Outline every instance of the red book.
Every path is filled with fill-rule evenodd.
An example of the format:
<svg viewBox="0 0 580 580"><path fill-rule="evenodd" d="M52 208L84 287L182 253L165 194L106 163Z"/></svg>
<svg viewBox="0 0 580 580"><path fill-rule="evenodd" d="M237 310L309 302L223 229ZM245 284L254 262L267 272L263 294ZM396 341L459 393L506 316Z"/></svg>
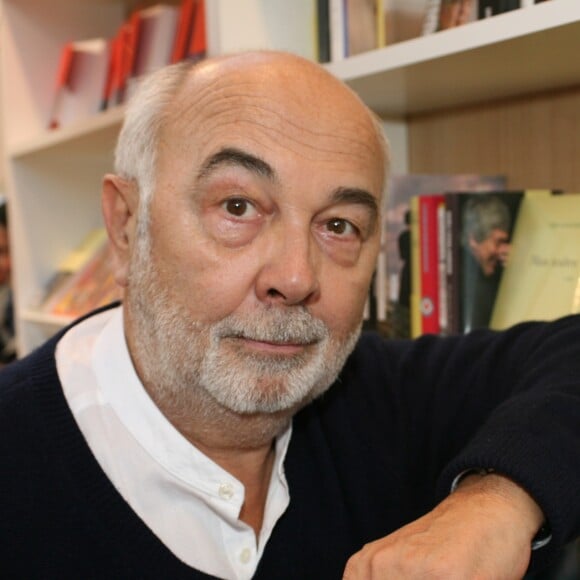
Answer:
<svg viewBox="0 0 580 580"><path fill-rule="evenodd" d="M192 32L188 54L188 58L195 60L203 58L206 56L207 47L206 40L205 4L205 0L197 0L196 5Z"/></svg>
<svg viewBox="0 0 580 580"><path fill-rule="evenodd" d="M123 56L124 50L123 45L124 41L124 30L122 26L116 35L111 41L111 47L109 71L108 75L106 93L106 107L109 108L120 103L122 99L123 83L123 73L124 69Z"/></svg>
<svg viewBox="0 0 580 580"><path fill-rule="evenodd" d="M141 24L141 16L139 11L135 11L130 17L128 21L123 24L120 35L121 39L120 41L121 45L119 48L120 54L119 77L118 81L119 87L119 102L124 102L128 79L134 75L135 67L137 56Z"/></svg>
<svg viewBox="0 0 580 580"><path fill-rule="evenodd" d="M419 199L419 235L420 245L419 252L421 289L420 304L421 334L436 334L440 333L439 296L439 209L445 202L445 195L421 195Z"/></svg>
<svg viewBox="0 0 580 580"><path fill-rule="evenodd" d="M192 31L196 5L196 0L182 0L179 13L177 30L171 58L171 63L176 63L186 58Z"/></svg>
<svg viewBox="0 0 580 580"><path fill-rule="evenodd" d="M53 129L59 127L59 122L57 118L57 112L64 88L68 85L71 75L74 56L74 47L72 41L64 45L62 49L56 81L55 94L49 124L49 128Z"/></svg>
<svg viewBox="0 0 580 580"><path fill-rule="evenodd" d="M118 67L117 56L117 50L118 40L116 36L108 41L109 43L109 58L106 82L105 84L101 106L101 110L105 110L114 104L114 88L116 69Z"/></svg>

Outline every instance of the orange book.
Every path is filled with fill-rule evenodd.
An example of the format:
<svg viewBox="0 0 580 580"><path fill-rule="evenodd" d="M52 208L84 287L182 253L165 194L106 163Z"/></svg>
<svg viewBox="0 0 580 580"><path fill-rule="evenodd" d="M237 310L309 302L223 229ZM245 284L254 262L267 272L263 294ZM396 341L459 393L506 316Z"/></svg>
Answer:
<svg viewBox="0 0 580 580"><path fill-rule="evenodd" d="M205 57L207 49L206 40L205 6L205 0L197 0L196 5L195 14L193 22L193 27L188 55L188 58L196 60Z"/></svg>
<svg viewBox="0 0 580 580"><path fill-rule="evenodd" d="M116 37L109 40L109 60L107 70L107 76L101 104L101 110L105 110L115 103L113 101L114 91L114 86L116 71L117 66L118 68L117 50L118 40Z"/></svg>
<svg viewBox="0 0 580 580"><path fill-rule="evenodd" d="M186 58L188 49L189 42L191 35L193 26L193 22L196 6L196 0L182 0L179 13L178 24L171 59L171 63L176 63Z"/></svg>
<svg viewBox="0 0 580 580"><path fill-rule="evenodd" d="M53 129L58 127L59 123L57 117L57 113L64 89L69 83L74 57L74 52L73 43L69 42L64 45L62 49L57 75L55 91L55 96L53 102L49 124L49 128Z"/></svg>
<svg viewBox="0 0 580 580"><path fill-rule="evenodd" d="M118 44L118 68L115 83L117 90L117 102L122 103L125 99L125 94L128 80L134 73L136 59L141 25L141 20L140 13L136 10L122 26L119 32Z"/></svg>

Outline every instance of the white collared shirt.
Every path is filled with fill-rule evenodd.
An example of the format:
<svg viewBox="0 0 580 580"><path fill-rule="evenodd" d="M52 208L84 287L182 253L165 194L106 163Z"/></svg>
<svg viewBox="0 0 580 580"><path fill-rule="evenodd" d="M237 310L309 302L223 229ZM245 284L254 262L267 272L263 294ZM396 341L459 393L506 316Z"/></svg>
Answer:
<svg viewBox="0 0 580 580"><path fill-rule="evenodd" d="M144 389L132 364L123 330L123 315L121 306L89 318L70 329L58 343L56 357L58 373L68 404L89 446L105 473L128 504L174 555L187 564L206 573L227 579L248 579L252 577L274 526L289 504L289 492L283 469L283 462L291 436L291 426L276 441L276 457L266 503L261 535L257 539L252 528L238 519L244 500L244 487L240 482L203 454L175 429L155 405Z"/></svg>

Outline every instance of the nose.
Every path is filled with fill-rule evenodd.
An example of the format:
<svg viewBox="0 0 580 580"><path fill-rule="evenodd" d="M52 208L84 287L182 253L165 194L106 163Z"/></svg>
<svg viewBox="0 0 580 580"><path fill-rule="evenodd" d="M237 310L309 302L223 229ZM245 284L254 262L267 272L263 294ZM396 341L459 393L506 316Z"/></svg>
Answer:
<svg viewBox="0 0 580 580"><path fill-rule="evenodd" d="M266 243L264 258L256 283L256 290L258 298L263 302L271 304L290 305L308 305L317 299L320 291L318 270L319 268L316 245L309 232L302 232L299 228L287 229L280 228L276 235Z"/></svg>

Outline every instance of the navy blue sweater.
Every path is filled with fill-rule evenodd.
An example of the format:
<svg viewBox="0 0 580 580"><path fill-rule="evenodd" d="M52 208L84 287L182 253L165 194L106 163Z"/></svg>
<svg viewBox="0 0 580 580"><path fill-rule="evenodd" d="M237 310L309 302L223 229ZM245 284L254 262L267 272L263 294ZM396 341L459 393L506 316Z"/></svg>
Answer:
<svg viewBox="0 0 580 580"><path fill-rule="evenodd" d="M415 341L386 341L375 335L364 335L337 382L326 394L296 415L285 467L292 503L276 525L254 578L261 579L340 579L347 558L367 542L383 536L425 513L447 494L454 476L470 466L492 467L520 482L539 501L552 527L553 541L533 555L534 568L550 557L553 551L580 532L580 318L570 317L552 324L523 324L502 334L479 330L466 337L424 337ZM24 579L209 578L176 559L125 503L95 461L65 401L56 372L54 354L57 336L31 355L0 372L0 577Z"/></svg>

